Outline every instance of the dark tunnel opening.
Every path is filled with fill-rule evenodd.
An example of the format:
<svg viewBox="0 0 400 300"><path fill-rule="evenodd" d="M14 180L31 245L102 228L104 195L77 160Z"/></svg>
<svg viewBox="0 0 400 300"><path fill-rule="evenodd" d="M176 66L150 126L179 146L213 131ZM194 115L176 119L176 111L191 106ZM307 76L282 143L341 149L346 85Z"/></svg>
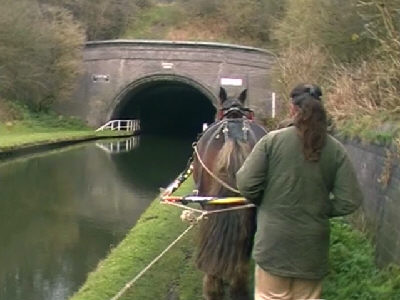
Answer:
<svg viewBox="0 0 400 300"><path fill-rule="evenodd" d="M117 106L112 116L113 119L139 119L141 126L141 133L146 134L169 135L195 137L202 129L202 123L214 123L216 110L209 98L196 88L188 84L175 81L155 81L143 84L127 93Z"/></svg>

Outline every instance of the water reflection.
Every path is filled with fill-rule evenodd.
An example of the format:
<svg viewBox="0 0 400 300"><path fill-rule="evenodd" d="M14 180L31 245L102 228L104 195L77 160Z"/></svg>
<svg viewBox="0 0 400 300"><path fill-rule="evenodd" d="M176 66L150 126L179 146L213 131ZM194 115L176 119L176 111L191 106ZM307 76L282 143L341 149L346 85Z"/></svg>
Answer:
<svg viewBox="0 0 400 300"><path fill-rule="evenodd" d="M158 188L169 183L184 166L191 151L190 140L174 140L152 137L143 137L138 145L130 151L111 155L99 148L93 143L72 148L67 151L54 152L46 156L37 157L0 164L0 266L0 300L52 300L67 299L83 282L87 275L106 254L112 246L120 241L158 192Z"/></svg>
<svg viewBox="0 0 400 300"><path fill-rule="evenodd" d="M96 142L96 146L106 152L112 154L127 152L128 152L139 146L140 136L135 136L125 139L121 139L108 141L104 141Z"/></svg>

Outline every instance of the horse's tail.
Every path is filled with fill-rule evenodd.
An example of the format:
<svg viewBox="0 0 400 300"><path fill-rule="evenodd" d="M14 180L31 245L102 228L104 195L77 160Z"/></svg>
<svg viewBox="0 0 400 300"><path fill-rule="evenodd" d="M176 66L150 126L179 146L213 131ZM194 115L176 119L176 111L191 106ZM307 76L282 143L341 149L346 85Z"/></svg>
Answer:
<svg viewBox="0 0 400 300"><path fill-rule="evenodd" d="M252 241L255 229L255 214L254 209L244 209L239 211L232 211L214 214L209 216L201 222L199 232L198 250L196 262L199 269L207 273L221 277L228 278L240 273L248 264L252 247ZM236 189L236 178L235 173L240 167L251 150L251 148L248 144L235 140L227 140L216 157L216 162L212 171L219 178L232 187ZM214 179L209 191L210 195L228 196L236 193L223 186ZM218 209L230 207L218 205Z"/></svg>

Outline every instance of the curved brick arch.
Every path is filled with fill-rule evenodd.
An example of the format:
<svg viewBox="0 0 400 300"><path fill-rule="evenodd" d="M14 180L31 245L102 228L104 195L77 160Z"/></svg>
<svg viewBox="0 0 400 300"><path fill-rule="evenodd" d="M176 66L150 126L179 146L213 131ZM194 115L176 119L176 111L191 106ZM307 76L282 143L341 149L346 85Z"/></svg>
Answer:
<svg viewBox="0 0 400 300"><path fill-rule="evenodd" d="M256 117L268 114L271 106L271 93L269 81L271 67L274 61L274 56L266 50L237 45L215 43L132 40L113 40L109 41L99 41L86 43L83 57L83 67L84 73L80 79L75 93L69 102L59 104L57 109L64 113L77 116L85 120L92 126L98 126L107 121L116 105L123 95L147 80L160 80L164 78L172 82L177 81L187 84L202 93L215 104L220 84L222 78L232 78L241 80L243 86L225 86L230 94L238 93L244 88L248 88L248 97L249 105L256 113Z"/></svg>
<svg viewBox="0 0 400 300"><path fill-rule="evenodd" d="M189 86L195 89L206 97L216 109L218 105L218 100L215 94L206 87L190 78L189 77L175 74L157 74L149 74L129 84L124 88L121 91L113 100L110 104L107 114L107 119L111 119L117 107L127 98L130 93L135 92L135 90L147 85L158 82L175 82L184 84Z"/></svg>

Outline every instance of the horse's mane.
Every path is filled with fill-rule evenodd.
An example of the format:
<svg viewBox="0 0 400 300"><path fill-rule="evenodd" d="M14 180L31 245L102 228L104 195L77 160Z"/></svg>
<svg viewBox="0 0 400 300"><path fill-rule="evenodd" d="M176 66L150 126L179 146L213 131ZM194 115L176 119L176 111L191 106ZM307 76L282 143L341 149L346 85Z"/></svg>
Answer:
<svg viewBox="0 0 400 300"><path fill-rule="evenodd" d="M223 146L218 153L216 160L216 163L213 169L213 173L219 178L232 187L236 189L236 173L243 163L245 159L251 151L251 147L248 143L233 139L230 139L225 142ZM215 180L214 179L211 183L208 191L210 195L227 196L234 195L234 193L221 185L220 183Z"/></svg>

